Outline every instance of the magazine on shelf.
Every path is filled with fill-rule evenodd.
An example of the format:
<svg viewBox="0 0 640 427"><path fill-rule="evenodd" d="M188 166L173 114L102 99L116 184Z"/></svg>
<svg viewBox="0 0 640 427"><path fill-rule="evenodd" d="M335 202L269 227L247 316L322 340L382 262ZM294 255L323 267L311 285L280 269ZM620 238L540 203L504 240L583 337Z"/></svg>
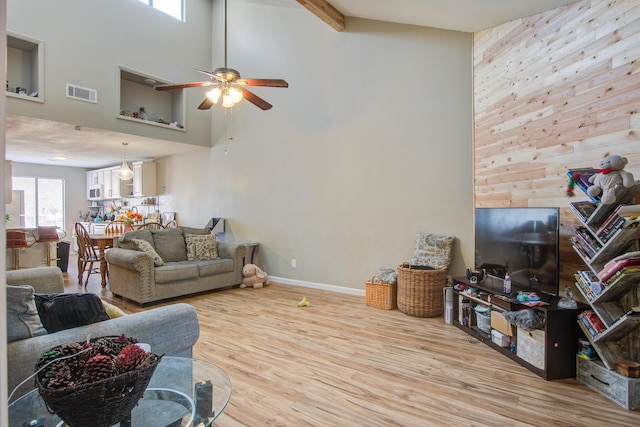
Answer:
<svg viewBox="0 0 640 427"><path fill-rule="evenodd" d="M583 222L587 222L588 219L591 215L597 208L597 204L591 201L579 201L577 202L571 202L570 207L573 211Z"/></svg>
<svg viewBox="0 0 640 427"><path fill-rule="evenodd" d="M597 202L601 198L594 196L592 196L587 193L587 190L592 184L587 180L592 176L598 173L598 169L592 168L574 168L567 171L567 176L570 178L574 178L576 184L592 201Z"/></svg>

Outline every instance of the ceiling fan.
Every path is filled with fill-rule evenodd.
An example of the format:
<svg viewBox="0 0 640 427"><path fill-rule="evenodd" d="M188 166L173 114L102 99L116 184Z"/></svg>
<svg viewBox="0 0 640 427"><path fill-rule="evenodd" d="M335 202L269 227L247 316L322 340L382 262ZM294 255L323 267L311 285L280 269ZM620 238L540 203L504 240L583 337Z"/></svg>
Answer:
<svg viewBox="0 0 640 427"><path fill-rule="evenodd" d="M241 78L239 72L234 69L227 67L227 0L224 0L224 67L217 68L212 71L194 70L210 77L211 80L172 85L155 85L154 90L163 91L196 87L201 87L214 86L214 88L207 93L204 99L198 107L201 110L209 110L221 97L223 107L229 108L240 102L243 98L255 105L263 110L268 110L272 108L272 105L252 92L245 88L245 86L254 86L277 87L287 88L288 84L285 80L279 79L269 79Z"/></svg>

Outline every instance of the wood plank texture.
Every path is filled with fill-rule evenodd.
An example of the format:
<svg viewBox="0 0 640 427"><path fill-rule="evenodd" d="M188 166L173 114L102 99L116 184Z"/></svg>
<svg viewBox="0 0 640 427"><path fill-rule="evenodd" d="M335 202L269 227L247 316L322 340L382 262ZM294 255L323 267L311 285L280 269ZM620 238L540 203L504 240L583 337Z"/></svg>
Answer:
<svg viewBox="0 0 640 427"><path fill-rule="evenodd" d="M561 284L573 287L573 271L584 267L571 248L568 238L578 223L568 209L568 201L564 191L568 181L566 174L568 168L583 167L597 167L601 159L609 154L618 154L628 157L629 163L626 168L640 178L640 137L637 114L640 109L640 60L640 0L619 1L583 0L544 13L503 24L474 34L474 124L475 194L477 207L502 206L557 206L561 208ZM574 200L587 199L578 188Z"/></svg>
<svg viewBox="0 0 640 427"><path fill-rule="evenodd" d="M214 363L227 372L234 387L230 403L215 425L220 426L418 426L433 425L462 426L548 426L624 426L640 424L640 412L627 411L574 379L545 381L439 318L427 319L408 316L397 310L382 310L366 306L364 297L273 283L262 289L227 289L180 299L196 307L201 325L201 336L194 349L195 357ZM130 313L145 310L134 303L112 296L108 289L101 289L99 277L92 277L87 289ZM81 292L74 279L75 273L71 262L69 273L65 273L66 292ZM304 294L310 300L311 308L298 308L297 304Z"/></svg>

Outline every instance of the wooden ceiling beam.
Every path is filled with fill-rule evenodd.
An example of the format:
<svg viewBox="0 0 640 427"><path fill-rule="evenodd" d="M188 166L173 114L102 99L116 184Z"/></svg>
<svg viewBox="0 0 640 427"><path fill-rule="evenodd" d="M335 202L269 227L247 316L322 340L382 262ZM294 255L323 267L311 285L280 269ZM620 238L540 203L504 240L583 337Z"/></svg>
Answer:
<svg viewBox="0 0 640 427"><path fill-rule="evenodd" d="M326 0L297 0L297 2L306 8L337 31L343 31L345 28L345 16L340 12Z"/></svg>

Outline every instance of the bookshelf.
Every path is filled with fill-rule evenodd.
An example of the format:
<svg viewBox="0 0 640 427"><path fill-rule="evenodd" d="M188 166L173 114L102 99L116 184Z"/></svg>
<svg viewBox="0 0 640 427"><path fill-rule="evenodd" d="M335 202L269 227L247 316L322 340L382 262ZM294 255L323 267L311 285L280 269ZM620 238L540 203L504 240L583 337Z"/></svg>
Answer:
<svg viewBox="0 0 640 427"><path fill-rule="evenodd" d="M617 204L606 205L594 200L571 203L571 209L581 223L572 239L572 246L589 270L579 271L575 274L577 288L591 308L579 316L578 323L606 368L613 370L617 360L638 358L637 340L629 336L636 334L640 325L640 314L630 309L640 305L640 264L630 261L623 266L619 266L612 260L623 255L638 251L638 239L640 239L640 228L628 228L629 222L620 214L629 204L633 204L636 196L640 191L640 184L636 184L629 189L620 185L615 188ZM611 274L604 273L613 269L613 264L617 270ZM579 186L586 193L586 189Z"/></svg>

